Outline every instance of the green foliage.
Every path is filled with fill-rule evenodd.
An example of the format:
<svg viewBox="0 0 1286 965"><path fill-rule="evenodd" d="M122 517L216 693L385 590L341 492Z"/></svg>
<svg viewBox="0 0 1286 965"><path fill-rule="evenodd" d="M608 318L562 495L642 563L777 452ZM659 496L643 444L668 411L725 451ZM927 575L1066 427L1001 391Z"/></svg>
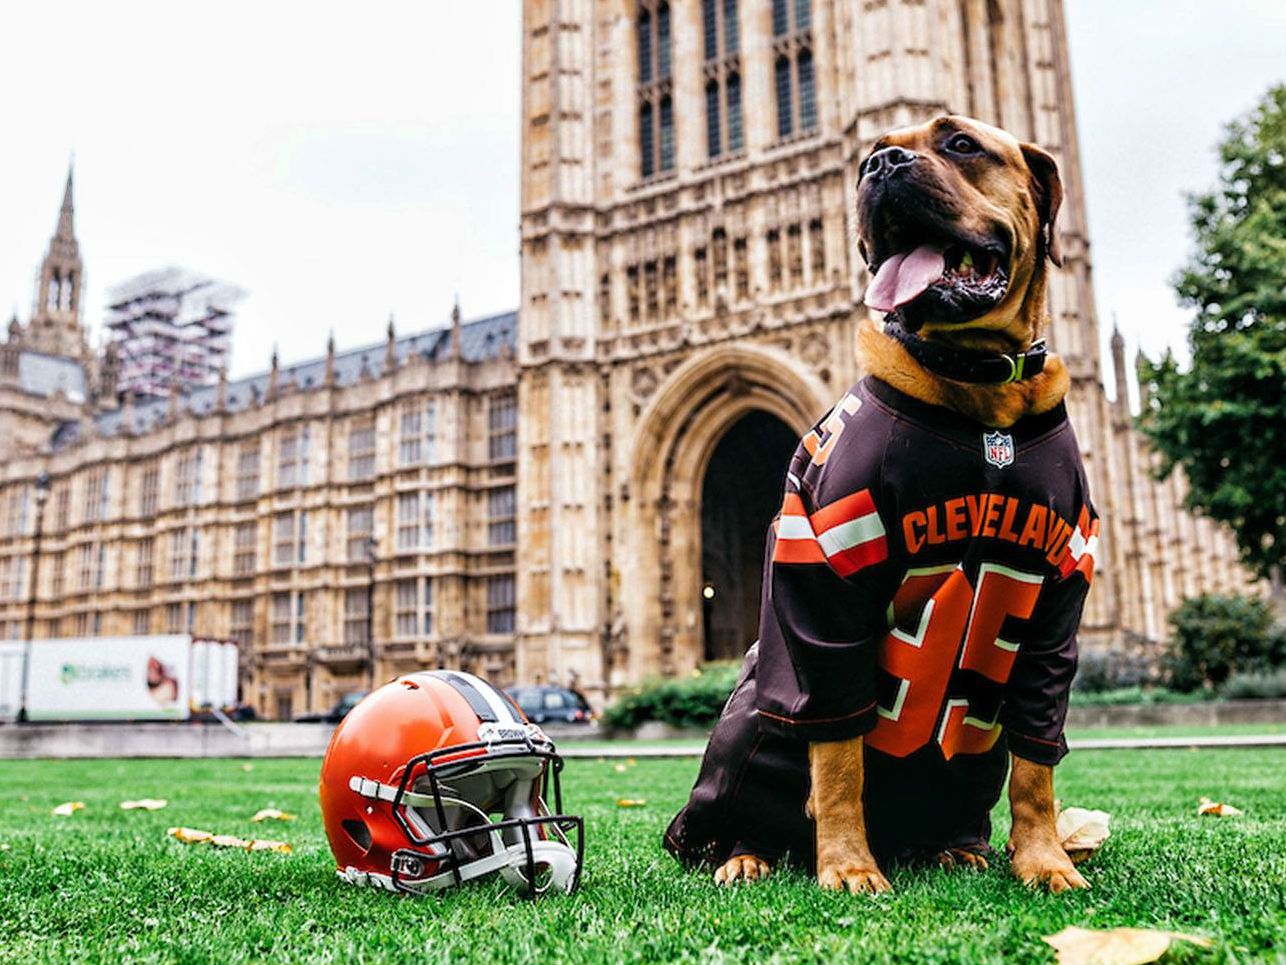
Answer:
<svg viewBox="0 0 1286 965"><path fill-rule="evenodd" d="M629 729L648 721L657 721L677 727L706 728L714 724L733 689L740 667L736 662L708 664L685 677L651 679L632 689L606 710L603 719L611 729Z"/></svg>
<svg viewBox="0 0 1286 965"><path fill-rule="evenodd" d="M1219 150L1221 169L1215 189L1189 198L1190 219L1197 247L1174 283L1182 304L1197 311L1189 332L1191 367L1184 372L1169 352L1157 362L1143 361L1140 374L1147 402L1140 424L1162 457L1162 476L1181 466L1189 481L1188 506L1233 527L1244 562L1265 578L1286 561L1286 163L1286 87L1274 86L1249 115L1230 124Z"/></svg>
<svg viewBox="0 0 1286 965"><path fill-rule="evenodd" d="M1270 671L1286 665L1286 633L1273 628L1270 608L1263 600L1234 595L1207 594L1187 600L1170 615L1172 637L1169 650L1163 660L1169 684L1174 689L1185 692L1221 686L1234 672L1256 673Z"/></svg>
<svg viewBox="0 0 1286 965"><path fill-rule="evenodd" d="M1223 697L1230 699L1277 699L1286 698L1286 668L1274 671L1243 673L1236 673L1230 676L1221 691Z"/></svg>
<svg viewBox="0 0 1286 965"><path fill-rule="evenodd" d="M1077 672L1073 682L1073 693L1083 695L1108 693L1126 690L1139 690L1148 685L1156 683L1158 675L1154 662L1137 649L1122 651L1115 650L1081 653L1078 663Z"/></svg>
<svg viewBox="0 0 1286 965"><path fill-rule="evenodd" d="M1175 704L1197 703L1213 699L1217 696L1214 691L1197 691L1190 693L1183 693L1159 687L1147 687L1136 685L1096 691L1090 691L1073 689L1070 695L1070 705L1075 706L1105 706Z"/></svg>

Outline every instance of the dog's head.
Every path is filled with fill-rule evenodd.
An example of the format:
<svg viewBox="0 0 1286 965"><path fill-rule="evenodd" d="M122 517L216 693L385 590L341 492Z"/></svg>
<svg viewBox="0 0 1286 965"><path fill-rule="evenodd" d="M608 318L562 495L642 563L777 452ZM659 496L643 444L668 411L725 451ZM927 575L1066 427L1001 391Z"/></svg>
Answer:
<svg viewBox="0 0 1286 965"><path fill-rule="evenodd" d="M896 130L880 138L862 163L857 194L858 249L874 275L865 300L875 310L895 313L907 329L946 338L955 332L971 341L1029 345L1042 323L1047 259L1062 264L1055 224L1063 193L1055 160L1035 145L1021 143L1004 131L962 116L944 116L922 125Z"/></svg>

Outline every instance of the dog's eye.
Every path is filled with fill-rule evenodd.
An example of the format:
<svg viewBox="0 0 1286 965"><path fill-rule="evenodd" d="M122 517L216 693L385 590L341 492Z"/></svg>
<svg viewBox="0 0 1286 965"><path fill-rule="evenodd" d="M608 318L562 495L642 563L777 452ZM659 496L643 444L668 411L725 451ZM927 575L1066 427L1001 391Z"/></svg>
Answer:
<svg viewBox="0 0 1286 965"><path fill-rule="evenodd" d="M980 152L981 148L976 140L966 134L955 134L947 143L947 148L954 153L963 154L975 154Z"/></svg>

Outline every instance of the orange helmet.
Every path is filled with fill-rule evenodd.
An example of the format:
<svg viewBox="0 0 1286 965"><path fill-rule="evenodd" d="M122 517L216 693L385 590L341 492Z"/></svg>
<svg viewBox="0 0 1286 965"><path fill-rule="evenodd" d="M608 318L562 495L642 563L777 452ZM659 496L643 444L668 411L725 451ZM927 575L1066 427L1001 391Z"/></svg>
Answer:
<svg viewBox="0 0 1286 965"><path fill-rule="evenodd" d="M583 853L582 818L562 814L560 775L563 763L549 738L504 693L475 675L439 669L405 675L370 693L342 720L331 738L320 774L320 802L327 834L342 881L402 892L423 894L497 872L511 884L532 895L553 891L573 892L579 882ZM552 785L554 810L546 805Z"/></svg>

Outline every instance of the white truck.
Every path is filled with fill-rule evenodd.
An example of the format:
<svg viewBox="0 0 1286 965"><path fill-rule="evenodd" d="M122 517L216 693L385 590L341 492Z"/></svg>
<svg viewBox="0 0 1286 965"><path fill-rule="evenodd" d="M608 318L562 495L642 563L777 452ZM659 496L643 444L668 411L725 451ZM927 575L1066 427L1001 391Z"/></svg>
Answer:
<svg viewBox="0 0 1286 965"><path fill-rule="evenodd" d="M22 708L28 721L119 720L186 720L192 713L206 708L222 711L237 704L238 650L236 643L182 635L167 635L36 640L28 643L9 643L0 648L0 719L14 720Z"/></svg>

